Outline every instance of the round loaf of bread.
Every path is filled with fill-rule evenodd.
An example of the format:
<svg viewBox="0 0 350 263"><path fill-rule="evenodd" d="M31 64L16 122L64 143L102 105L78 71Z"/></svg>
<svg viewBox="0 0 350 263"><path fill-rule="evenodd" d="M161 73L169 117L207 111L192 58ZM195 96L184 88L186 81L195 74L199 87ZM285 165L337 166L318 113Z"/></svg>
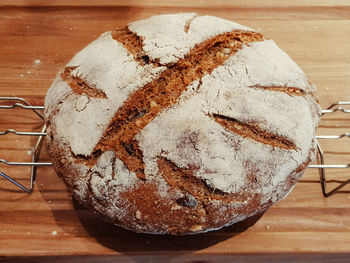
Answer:
<svg viewBox="0 0 350 263"><path fill-rule="evenodd" d="M77 54L73 58L57 76L47 94L45 104L49 152L56 172L61 176L76 199L82 204L94 210L116 225L138 232L176 235L198 233L214 230L237 222L263 211L288 194L315 155L315 132L320 116L320 112L315 89L300 68L271 40L264 39L262 34L242 25L212 16L200 16L194 13L155 16L103 34Z"/></svg>

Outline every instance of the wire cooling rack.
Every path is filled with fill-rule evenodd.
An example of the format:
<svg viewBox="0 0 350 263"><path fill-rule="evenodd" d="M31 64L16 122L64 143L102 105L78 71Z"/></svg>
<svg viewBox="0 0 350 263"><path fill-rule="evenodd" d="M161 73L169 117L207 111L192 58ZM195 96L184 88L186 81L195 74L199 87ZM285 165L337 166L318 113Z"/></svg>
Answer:
<svg viewBox="0 0 350 263"><path fill-rule="evenodd" d="M50 166L53 164L49 162L39 162L39 156L43 138L46 134L46 127L42 111L44 110L44 106L34 106L32 105L24 99L19 97L0 97L0 109L14 110L17 108L21 108L26 110L30 110L42 121L41 130L40 132L21 131L17 131L13 129L8 129L4 131L0 131L0 135L14 134L18 136L36 136L37 138L36 142L31 152L31 162L12 162L4 159L0 159L0 163L11 166L26 166L30 167L30 171L29 186L27 187L20 183L12 177L0 171L0 175L12 183L25 192L30 193L33 191L36 177L36 169L40 166ZM318 169L320 177L320 183L323 196L328 197L336 193L347 184L350 183L350 172L349 175L349 180L341 181L339 185L329 191L327 188L326 169L341 169L350 168L350 163L340 164L327 164L325 160L325 154L320 144L320 141L325 140L338 140L344 138L350 138L350 131L341 134L329 135L316 135L317 143L317 164L312 164L307 167ZM322 110L322 120L326 114L327 115L337 112L344 114L350 114L350 102L335 102L326 109Z"/></svg>

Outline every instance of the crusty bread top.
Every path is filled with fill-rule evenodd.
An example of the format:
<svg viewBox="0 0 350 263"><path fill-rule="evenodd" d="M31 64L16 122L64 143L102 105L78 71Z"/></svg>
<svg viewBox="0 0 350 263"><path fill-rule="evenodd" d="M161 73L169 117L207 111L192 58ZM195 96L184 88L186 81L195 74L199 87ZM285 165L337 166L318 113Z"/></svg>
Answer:
<svg viewBox="0 0 350 263"><path fill-rule="evenodd" d="M236 30L253 31L252 29L230 21L211 16L199 16L194 13L183 13L185 14L165 15L153 16L151 18L134 22L128 25L129 30L142 37L143 39L143 49L151 59L155 60L159 59L161 64L175 63L181 58L182 58L196 45L214 36L227 32Z"/></svg>
<svg viewBox="0 0 350 263"><path fill-rule="evenodd" d="M238 193L244 190L249 176L254 174L257 185L249 190L262 195L261 202L275 201L282 196L277 187L286 181L288 176L308 161L314 145L314 135L320 114L320 109L315 99L315 90L299 67L271 40L253 40L249 43L243 44L234 52L225 48L215 55L224 57L223 62L214 69L204 73L188 85L175 102L166 107L139 131L134 138L141 152L145 179L156 180L160 195L165 195L169 186L160 174L164 173L159 168L162 159L181 169L191 169L194 176L201 179L210 187L226 193ZM56 139L62 148L69 147L71 151L70 162L75 163L75 158L89 158L96 150L116 115L131 95L160 77L184 59L199 44L227 32L256 32L251 29L223 19L191 14L162 15L128 24L131 36L141 41L142 57L146 58L144 64L137 56L136 47L129 48L110 32L105 33L77 54L66 66L66 70L58 75L48 92L45 103L45 117L55 129ZM84 173L97 170L100 175L90 180L92 192L103 192L101 181L112 182L117 185L131 188L137 181L138 174L117 157L113 164L116 152L111 148L101 152L95 162L83 164L80 160L76 165ZM129 150L133 152L135 147L133 143ZM80 195L86 195L82 187Z"/></svg>

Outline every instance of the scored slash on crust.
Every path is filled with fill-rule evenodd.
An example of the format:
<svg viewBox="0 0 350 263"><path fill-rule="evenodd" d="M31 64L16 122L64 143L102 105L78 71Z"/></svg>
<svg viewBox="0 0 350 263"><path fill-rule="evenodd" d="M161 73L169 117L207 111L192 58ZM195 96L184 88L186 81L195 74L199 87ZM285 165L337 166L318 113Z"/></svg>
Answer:
<svg viewBox="0 0 350 263"><path fill-rule="evenodd" d="M186 22L184 28L184 32L187 33L188 33L189 29L191 25L192 21L198 17L198 15L196 15L194 16L188 20Z"/></svg>
<svg viewBox="0 0 350 263"><path fill-rule="evenodd" d="M201 225L206 226L205 214L210 213L207 208L207 204L214 200L224 201L228 203L243 203L249 200L253 203L259 203L261 199L261 194L250 195L248 192L236 193L226 193L211 187L202 179L196 177L194 173L198 168L195 167L183 168L178 167L175 163L164 157L158 155L157 162L161 175L172 188L181 190L185 196L175 201L183 207L190 208L190 209L195 207L196 211L202 211L202 220ZM240 209L248 214L253 213L254 206L242 208L236 207L238 213Z"/></svg>
<svg viewBox="0 0 350 263"><path fill-rule="evenodd" d="M230 199L234 199L237 201L243 201L246 199L240 195L234 194L228 194L216 189L214 189L207 185L206 182L201 179L194 176L194 172L199 168L194 167L186 168L182 168L178 167L175 163L164 157L158 155L157 163L162 174L167 183L171 186L176 187L189 193L202 201L206 199L206 201L215 199L219 200Z"/></svg>
<svg viewBox="0 0 350 263"><path fill-rule="evenodd" d="M144 53L143 49L143 45L142 41L143 41L142 37L141 37L134 33L129 30L127 26L123 28L117 29L112 32L112 38L119 42L132 54L134 58L139 64L143 66L152 63L155 67L160 66L160 64L158 60L151 60L149 56Z"/></svg>
<svg viewBox="0 0 350 263"><path fill-rule="evenodd" d="M289 150L295 150L296 148L295 143L281 136L274 134L269 133L263 130L256 125L244 123L233 118L215 113L211 115L214 120L225 128L244 137L248 137L258 142L272 146L281 148Z"/></svg>
<svg viewBox="0 0 350 263"><path fill-rule="evenodd" d="M265 86L253 85L255 86L250 86L250 88L253 88L267 90L286 93L291 96L303 96L307 94L305 91L299 88L294 87L280 86Z"/></svg>
<svg viewBox="0 0 350 263"><path fill-rule="evenodd" d="M61 77L70 87L75 94L81 95L85 93L89 98L102 98L106 99L107 98L106 94L102 90L95 88L89 86L84 80L77 76L72 76L72 71L75 70L76 66L74 67L66 67L62 73L61 72Z"/></svg>

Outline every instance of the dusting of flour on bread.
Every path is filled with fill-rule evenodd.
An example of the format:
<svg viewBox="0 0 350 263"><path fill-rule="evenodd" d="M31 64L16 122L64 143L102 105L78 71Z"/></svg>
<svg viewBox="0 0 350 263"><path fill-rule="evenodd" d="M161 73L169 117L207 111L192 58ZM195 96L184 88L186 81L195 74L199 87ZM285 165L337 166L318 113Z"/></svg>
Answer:
<svg viewBox="0 0 350 263"><path fill-rule="evenodd" d="M249 28L233 22L215 17L209 16L198 16L194 13L184 13L186 14L164 15L155 16L148 19L135 22L129 24L128 27L130 30L138 35L143 37L144 51L154 60L159 59L161 64L175 63L178 59L182 58L196 45L216 35L226 32L237 30L255 31ZM191 20L191 23L187 32L185 30L186 22ZM156 23L158 26L154 26Z"/></svg>
<svg viewBox="0 0 350 263"><path fill-rule="evenodd" d="M78 201L101 214L109 221L137 232L167 234L186 234L201 233L221 228L262 212L289 193L315 155L315 132L320 116L320 112L315 89L298 65L271 40L264 39L262 35L252 29L224 19L192 13L161 15L130 23L124 28L104 33L78 53L56 77L47 94L45 101L45 111L48 145L55 170L62 177Z"/></svg>

